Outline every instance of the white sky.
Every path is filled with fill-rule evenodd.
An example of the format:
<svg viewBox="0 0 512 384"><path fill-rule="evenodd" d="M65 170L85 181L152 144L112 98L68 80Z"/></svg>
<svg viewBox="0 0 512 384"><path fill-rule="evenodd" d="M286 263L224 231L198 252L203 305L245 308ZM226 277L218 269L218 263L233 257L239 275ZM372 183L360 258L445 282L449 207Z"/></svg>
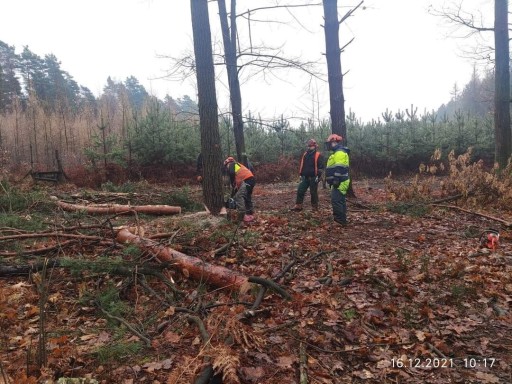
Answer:
<svg viewBox="0 0 512 384"><path fill-rule="evenodd" d="M193 51L189 0L11 0L2 5L2 21L0 25L0 40L14 47L19 54L25 46L40 57L52 53L60 60L62 69L66 71L80 84L87 87L96 95L100 95L108 76L122 82L129 76L135 76L149 92L161 98L168 94L177 99L186 94L195 99L194 77L181 81L160 80L172 62L160 56L177 57ZM342 67L344 74L345 109L365 121L376 119L388 108L394 112L415 106L421 114L449 101L455 82L461 88L470 80L474 62L462 57L461 48L468 47L468 42L447 37L449 30L440 19L427 14L429 4L438 9L454 0L365 0L366 9L359 8L353 17L343 24L340 31L341 46L355 38L342 54ZM282 115L286 118L328 117L329 105L327 84L317 80L311 81L293 71L279 72L280 80L272 76L251 78L242 83L242 97L245 113L260 114L263 118L272 119ZM267 45L280 46L285 53L319 61L321 70L326 71L322 7L307 10L296 9L273 16L269 11L253 14L253 19L279 19L285 22L251 26L253 43L260 40ZM492 26L493 0L463 0L468 9L477 9L487 16L487 25ZM219 108L224 112L229 109L224 72L219 70L217 87ZM238 0L238 12L245 10L286 0ZM218 29L217 4L209 3L212 29ZM338 0L341 16L360 0ZM239 20L240 36L247 42L247 22ZM213 31L213 38L220 44L220 33ZM301 27L294 19L300 19Z"/></svg>

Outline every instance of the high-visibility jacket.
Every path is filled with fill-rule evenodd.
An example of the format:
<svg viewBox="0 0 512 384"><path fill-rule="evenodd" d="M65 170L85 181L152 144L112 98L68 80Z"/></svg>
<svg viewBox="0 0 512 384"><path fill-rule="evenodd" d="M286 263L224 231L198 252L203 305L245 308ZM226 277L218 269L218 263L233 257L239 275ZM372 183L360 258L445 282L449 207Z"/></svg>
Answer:
<svg viewBox="0 0 512 384"><path fill-rule="evenodd" d="M238 189L241 185L243 181L248 179L254 177L254 174L246 167L242 164L237 162L233 162L228 164L227 171L230 177L231 184Z"/></svg>
<svg viewBox="0 0 512 384"><path fill-rule="evenodd" d="M343 194L346 194L350 183L349 170L350 161L349 160L349 149L339 145L332 149L332 153L329 157L327 162L326 171L326 181L329 185L333 185L339 189Z"/></svg>
<svg viewBox="0 0 512 384"><path fill-rule="evenodd" d="M302 156L300 165L299 170L299 175L304 176L319 176L324 168L324 159L320 152L315 150L313 156L313 164L310 163L310 158L308 158L312 153L308 151L304 152L303 156ZM315 174L310 174L312 170ZM311 165L313 165L313 169L311 169ZM308 162L309 159L309 164Z"/></svg>

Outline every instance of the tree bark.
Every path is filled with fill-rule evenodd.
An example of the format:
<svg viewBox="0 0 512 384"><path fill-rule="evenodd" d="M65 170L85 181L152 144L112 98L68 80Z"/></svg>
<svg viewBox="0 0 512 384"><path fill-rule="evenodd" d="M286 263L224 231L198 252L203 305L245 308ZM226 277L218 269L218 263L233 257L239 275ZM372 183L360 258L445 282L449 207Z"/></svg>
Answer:
<svg viewBox="0 0 512 384"><path fill-rule="evenodd" d="M67 211L84 211L90 214L123 214L133 212L156 215L160 215L181 214L181 207L164 205L156 205L134 206L120 205L116 204L107 206L87 206L67 203L61 201L57 202L58 206Z"/></svg>
<svg viewBox="0 0 512 384"><path fill-rule="evenodd" d="M341 135L346 145L346 127L344 103L343 84L343 79L341 63L341 51L339 41L339 24L337 8L337 0L323 0L324 16L325 24L324 28L326 49L326 55L330 101L331 131L335 134Z"/></svg>
<svg viewBox="0 0 512 384"><path fill-rule="evenodd" d="M248 167L248 162L245 150L244 132L242 114L242 104L240 84L238 74L238 69L236 49L237 23L236 25L236 0L231 0L230 19L230 25L229 27L225 0L218 0L220 22L222 31L226 68L227 72L233 121L233 127L237 157L238 161Z"/></svg>
<svg viewBox="0 0 512 384"><path fill-rule="evenodd" d="M350 11L340 20L338 19L337 4L337 0L323 0L324 17L325 23L324 27L326 50L326 55L330 101L331 132L342 136L342 141L344 145L348 145L347 131L345 113L343 86L343 78L341 62L341 50L339 40L339 25L361 5L362 1L354 8ZM356 197L353 187L353 179L350 178L347 194L348 197Z"/></svg>
<svg viewBox="0 0 512 384"><path fill-rule="evenodd" d="M495 50L495 109L494 113L495 131L495 160L498 164L500 169L505 169L512 152L512 140L510 110L510 69L509 62L510 58L509 47L508 14L508 0L495 0L495 24L494 28Z"/></svg>
<svg viewBox="0 0 512 384"><path fill-rule="evenodd" d="M203 282L219 288L226 288L233 291L246 292L251 286L249 278L235 271L222 267L213 265L205 262L197 258L184 254L173 249L161 245L153 241L132 234L126 229L121 229L117 234L117 240L121 243L127 243L134 244L152 253L162 262L169 262L176 266L180 270L187 270L186 274L195 280Z"/></svg>
<svg viewBox="0 0 512 384"><path fill-rule="evenodd" d="M191 0L191 12L196 70L198 94L198 103L200 119L201 151L203 158L203 198L206 205L213 215L218 215L223 205L223 191L221 166L222 162L221 145L218 118L218 109L216 97L215 75L211 42L211 35L207 0Z"/></svg>

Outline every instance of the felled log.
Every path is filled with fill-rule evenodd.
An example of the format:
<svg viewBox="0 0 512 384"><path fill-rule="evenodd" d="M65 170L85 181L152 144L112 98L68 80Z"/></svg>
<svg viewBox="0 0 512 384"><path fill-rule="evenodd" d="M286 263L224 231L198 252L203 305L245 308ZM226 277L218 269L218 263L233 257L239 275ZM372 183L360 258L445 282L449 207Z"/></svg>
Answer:
<svg viewBox="0 0 512 384"><path fill-rule="evenodd" d="M225 288L234 291L246 292L250 287L249 278L237 272L224 267L212 265L197 258L187 255L168 247L159 244L149 239L132 234L128 229L123 228L118 231L116 238L121 243L127 243L134 244L156 256L160 261L171 263L181 270L186 271L185 274L197 281L201 281L219 288Z"/></svg>
<svg viewBox="0 0 512 384"><path fill-rule="evenodd" d="M89 206L74 204L58 201L58 206L67 211L84 211L90 214L123 214L133 212L135 212L153 215L160 215L181 214L181 207L165 205L153 205L135 206L114 204L103 206L93 205L95 206Z"/></svg>

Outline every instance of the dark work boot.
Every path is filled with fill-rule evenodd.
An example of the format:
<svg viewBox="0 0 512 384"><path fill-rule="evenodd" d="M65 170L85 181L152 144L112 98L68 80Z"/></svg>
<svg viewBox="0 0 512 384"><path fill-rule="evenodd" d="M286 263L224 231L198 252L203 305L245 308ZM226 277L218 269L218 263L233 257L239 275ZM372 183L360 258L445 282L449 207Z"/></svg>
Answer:
<svg viewBox="0 0 512 384"><path fill-rule="evenodd" d="M295 205L291 210L291 211L295 211L298 212L303 210L303 208L302 204L295 204Z"/></svg>

